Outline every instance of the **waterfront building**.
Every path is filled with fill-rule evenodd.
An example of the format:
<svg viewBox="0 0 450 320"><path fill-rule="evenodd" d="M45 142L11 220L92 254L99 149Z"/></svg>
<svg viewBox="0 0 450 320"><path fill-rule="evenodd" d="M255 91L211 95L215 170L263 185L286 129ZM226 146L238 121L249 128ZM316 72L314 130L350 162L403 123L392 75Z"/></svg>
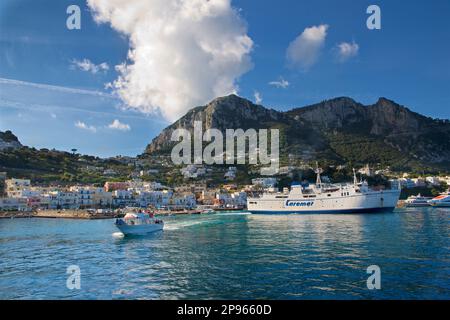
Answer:
<svg viewBox="0 0 450 320"><path fill-rule="evenodd" d="M200 194L199 199L198 197L199 202L203 204L204 205L213 205L216 198L216 191L214 190L203 190Z"/></svg>
<svg viewBox="0 0 450 320"><path fill-rule="evenodd" d="M134 193L130 190L116 190L112 192L113 198L113 206L124 207L128 206L132 207L137 205L136 201L135 200Z"/></svg>
<svg viewBox="0 0 450 320"><path fill-rule="evenodd" d="M145 208L150 206L155 207L167 206L169 203L172 193L171 191L163 190L164 191L158 190L154 190L156 191L139 191L136 196L136 203L141 207Z"/></svg>
<svg viewBox="0 0 450 320"><path fill-rule="evenodd" d="M220 192L216 194L216 199L215 203L216 205L227 206L245 206L246 204L247 199L247 195L245 192L241 192L227 193Z"/></svg>
<svg viewBox="0 0 450 320"><path fill-rule="evenodd" d="M77 186L69 188L71 189L69 190L76 193L78 193L78 203L80 207L80 208L84 209L85 208L92 208L93 206L93 201L92 197L94 192L88 187L82 187Z"/></svg>
<svg viewBox="0 0 450 320"><path fill-rule="evenodd" d="M18 179L13 178L5 180L7 196L11 198L17 198L22 197L22 192L24 189L28 189L31 187L31 183L29 179Z"/></svg>
<svg viewBox="0 0 450 320"><path fill-rule="evenodd" d="M67 191L63 191L60 190L56 191L51 191L49 194L49 208L52 209L79 209L80 205L79 204L79 196L78 192Z"/></svg>
<svg viewBox="0 0 450 320"><path fill-rule="evenodd" d="M78 186L74 186L70 188L70 191L78 193L78 201L80 208L96 208L100 207L109 206L112 204L112 193L106 191L102 188L89 186L84 187Z"/></svg>
<svg viewBox="0 0 450 320"><path fill-rule="evenodd" d="M29 209L26 198L0 198L0 210L3 211L28 211Z"/></svg>
<svg viewBox="0 0 450 320"><path fill-rule="evenodd" d="M112 192L108 192L103 189L104 188L98 188L98 187L93 190L94 192L92 196L92 198L94 206L98 207L111 206L113 201Z"/></svg>
<svg viewBox="0 0 450 320"><path fill-rule="evenodd" d="M185 208L194 208L196 205L196 199L194 194L192 193L187 192L183 193L174 193L171 198L169 202L169 205L176 207Z"/></svg>

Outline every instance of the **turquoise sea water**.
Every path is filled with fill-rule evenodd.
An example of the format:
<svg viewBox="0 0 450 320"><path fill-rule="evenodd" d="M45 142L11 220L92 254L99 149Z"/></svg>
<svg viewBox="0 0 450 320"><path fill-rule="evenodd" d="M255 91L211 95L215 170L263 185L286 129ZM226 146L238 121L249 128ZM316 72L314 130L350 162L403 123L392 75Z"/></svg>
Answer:
<svg viewBox="0 0 450 320"><path fill-rule="evenodd" d="M278 216L252 215L244 213L221 213L208 215L165 217L165 230L154 235L119 239L112 220L91 221L46 219L12 219L0 220L0 299L408 299L450 299L450 209L401 209L392 214L341 215L294 215ZM367 290L366 281L369 276L366 271L369 265L378 265L381 269L381 290ZM79 265L81 272L81 289L69 290L66 286L68 265Z"/></svg>

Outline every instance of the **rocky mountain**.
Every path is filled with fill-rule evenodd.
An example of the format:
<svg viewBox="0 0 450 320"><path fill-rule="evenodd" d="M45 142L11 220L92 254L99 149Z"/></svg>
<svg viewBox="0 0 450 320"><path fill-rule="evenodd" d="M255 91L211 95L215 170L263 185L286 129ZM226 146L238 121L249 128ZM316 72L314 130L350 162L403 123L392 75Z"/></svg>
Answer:
<svg viewBox="0 0 450 320"><path fill-rule="evenodd" d="M11 148L12 149L17 149L22 147L22 145L19 141L18 139L11 131L7 130L8 131L2 132L0 130L0 150L3 150Z"/></svg>
<svg viewBox="0 0 450 320"><path fill-rule="evenodd" d="M203 129L216 128L223 132L227 129L276 128L280 129L280 155L305 161L316 160L325 160L329 162L344 163L350 162L360 164L368 163L420 169L429 168L450 169L450 121L429 118L414 112L405 107L385 98L380 98L374 105L363 105L346 96L324 101L317 104L282 112L266 108L234 95L216 99L204 106L197 107L191 110L184 116L161 132L147 147L144 155L159 154L168 154L175 143L170 141L171 133L178 128L193 130L194 121L201 120L203 124Z"/></svg>

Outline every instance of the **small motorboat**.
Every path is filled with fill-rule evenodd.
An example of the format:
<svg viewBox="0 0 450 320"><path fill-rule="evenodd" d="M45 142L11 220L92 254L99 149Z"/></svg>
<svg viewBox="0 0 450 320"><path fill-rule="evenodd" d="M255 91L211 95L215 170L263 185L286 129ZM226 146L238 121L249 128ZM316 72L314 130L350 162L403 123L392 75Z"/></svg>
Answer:
<svg viewBox="0 0 450 320"><path fill-rule="evenodd" d="M140 212L136 213L128 213L121 219L116 219L115 226L125 235L141 235L163 230L164 224L162 220L154 218L153 214Z"/></svg>
<svg viewBox="0 0 450 320"><path fill-rule="evenodd" d="M416 196L413 196L415 195L408 197L409 198L405 200L405 206L408 207L423 207L430 206L430 204L428 201L432 199L431 197L424 197L420 194Z"/></svg>
<svg viewBox="0 0 450 320"><path fill-rule="evenodd" d="M446 192L442 193L438 196L428 201L429 204L434 207L450 207L450 189Z"/></svg>

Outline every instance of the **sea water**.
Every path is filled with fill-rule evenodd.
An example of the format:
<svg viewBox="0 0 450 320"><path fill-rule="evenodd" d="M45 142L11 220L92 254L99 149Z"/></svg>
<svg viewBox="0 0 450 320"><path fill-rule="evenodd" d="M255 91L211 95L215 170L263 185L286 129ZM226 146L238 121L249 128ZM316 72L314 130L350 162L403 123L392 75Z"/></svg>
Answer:
<svg viewBox="0 0 450 320"><path fill-rule="evenodd" d="M123 237L114 226L113 220L13 219L0 219L0 299L450 299L450 210L434 208L398 209L390 214L308 215L253 215L242 212L164 217L165 230L145 236ZM367 280L371 275L366 270L372 265L379 266L380 289L368 290ZM67 270L71 266L78 266L79 289L67 284L74 275Z"/></svg>

